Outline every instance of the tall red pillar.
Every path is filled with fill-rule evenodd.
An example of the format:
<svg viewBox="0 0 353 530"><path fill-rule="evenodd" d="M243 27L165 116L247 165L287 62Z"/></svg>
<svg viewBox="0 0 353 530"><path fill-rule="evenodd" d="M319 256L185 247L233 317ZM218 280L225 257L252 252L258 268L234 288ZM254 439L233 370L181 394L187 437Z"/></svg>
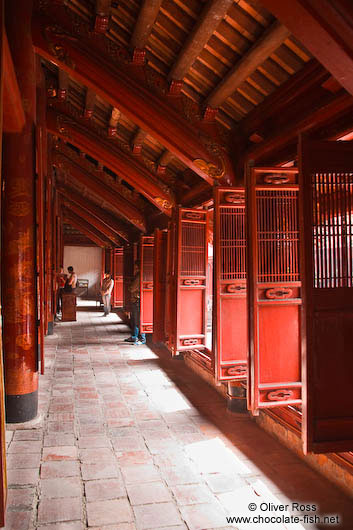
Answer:
<svg viewBox="0 0 353 530"><path fill-rule="evenodd" d="M6 409L7 422L14 423L27 421L37 416L38 400L38 374L35 273L35 170L34 133L36 109L36 91L35 58L32 45L31 30L32 0L6 1L5 19L8 37L26 116L26 123L21 133L9 134L4 136L3 165L4 193L3 198L2 265L2 290Z"/></svg>

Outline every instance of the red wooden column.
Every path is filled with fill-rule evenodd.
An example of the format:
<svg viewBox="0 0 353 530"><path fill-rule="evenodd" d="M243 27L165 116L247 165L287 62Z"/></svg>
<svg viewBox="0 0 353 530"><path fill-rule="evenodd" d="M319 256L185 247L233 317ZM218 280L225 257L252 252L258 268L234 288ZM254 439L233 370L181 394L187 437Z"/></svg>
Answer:
<svg viewBox="0 0 353 530"><path fill-rule="evenodd" d="M49 335L53 334L54 322L54 316L56 307L54 301L54 276L53 247L53 229L54 225L53 216L53 190L52 183L51 144L51 137L48 137L48 144L47 177L45 191L45 271L46 293L46 331Z"/></svg>
<svg viewBox="0 0 353 530"><path fill-rule="evenodd" d="M11 423L28 421L37 415L38 401L38 368L36 327L35 274L35 239L34 184L35 178L34 167L34 130L36 110L36 92L35 59L32 46L31 31L32 0L19 0L15 2L6 2L6 20L10 46L20 88L25 107L26 121L22 132L6 135L4 140L3 171L5 186L3 206L3 237L2 270L4 342L6 408L7 421Z"/></svg>
<svg viewBox="0 0 353 530"><path fill-rule="evenodd" d="M153 294L153 343L165 342L166 338L165 322L166 312L166 292L167 270L167 232L159 229L156 229L154 233L154 250L153 281L154 285Z"/></svg>

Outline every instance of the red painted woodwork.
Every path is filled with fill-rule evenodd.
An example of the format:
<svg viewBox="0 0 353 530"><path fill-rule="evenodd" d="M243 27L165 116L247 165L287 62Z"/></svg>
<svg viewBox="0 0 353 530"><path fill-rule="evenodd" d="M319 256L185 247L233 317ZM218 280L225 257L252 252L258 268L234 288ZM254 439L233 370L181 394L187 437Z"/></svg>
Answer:
<svg viewBox="0 0 353 530"><path fill-rule="evenodd" d="M19 88L15 70L5 30L3 32L3 45L2 43L3 54L2 58L3 62L3 74L4 78L3 93L3 131L9 133L21 132L25 124L25 115L22 102L21 93Z"/></svg>
<svg viewBox="0 0 353 530"><path fill-rule="evenodd" d="M153 343L166 342L165 318L166 316L166 293L167 271L167 243L168 233L164 230L156 229L154 235L154 267L153 272L154 280L153 313Z"/></svg>
<svg viewBox="0 0 353 530"><path fill-rule="evenodd" d="M206 285L207 263L207 247L208 215L206 211L202 210L179 208L177 212L175 242L176 258L174 274L175 294L173 311L176 317L176 321L172 323L171 330L173 334L171 338L170 347L173 355L187 350L206 350Z"/></svg>
<svg viewBox="0 0 353 530"><path fill-rule="evenodd" d="M76 321L76 295L73 293L64 293L66 292L62 293L62 322L67 322Z"/></svg>
<svg viewBox="0 0 353 530"><path fill-rule="evenodd" d="M153 333L153 273L154 251L154 236L141 236L140 251L140 317L141 333Z"/></svg>
<svg viewBox="0 0 353 530"><path fill-rule="evenodd" d="M112 250L113 266L111 273L113 274L114 284L112 300L112 306L115 308L123 306L123 268L124 252L124 248L123 247L119 248L116 248Z"/></svg>
<svg viewBox="0 0 353 530"><path fill-rule="evenodd" d="M299 268L298 178L296 168L249 168L247 178L248 260L249 334L249 368L248 405L253 414L257 414L259 409L301 403L301 355L300 332L301 310L301 288Z"/></svg>
<svg viewBox="0 0 353 530"><path fill-rule="evenodd" d="M214 314L213 337L213 350L215 354L216 380L221 381L241 380L247 377L248 338L247 315L246 264L245 201L245 188L215 188L214 201L214 236L213 240L215 273L214 278Z"/></svg>
<svg viewBox="0 0 353 530"><path fill-rule="evenodd" d="M95 130L88 130L87 126L77 123L73 119L51 109L47 110L47 127L49 132L60 137L64 140L68 140L68 135L71 143L85 152L125 179L129 184L135 188L162 211L168 215L171 215L171 208L174 204L174 200L168 189L162 187L161 183L155 177L137 158L109 143L107 144L105 139L98 135Z"/></svg>
<svg viewBox="0 0 353 530"><path fill-rule="evenodd" d="M31 393L33 406L32 412L36 416L35 398L38 387L38 370L35 295L35 192L34 127L36 116L36 92L35 61L29 24L32 16L32 1L20 0L16 2L8 2L6 7L9 42L18 78L22 99L26 104L26 124L20 133L5 135L3 147L3 175L5 183L3 202L3 223L2 241L7 253L3 253L2 265L3 269L2 297L6 302L3 308L5 381L7 396L20 396L18 402L24 402Z"/></svg>
<svg viewBox="0 0 353 530"><path fill-rule="evenodd" d="M70 20L70 13L66 10L55 9L52 14L53 19L37 16L33 19L33 35L35 50L38 54L50 61L54 61L60 68L68 72L71 77L91 89L114 107L119 108L124 114L141 128L151 134L184 163L209 183L213 184L213 175L229 177L233 181L232 164L226 151L221 153L222 161L213 149L207 149L206 145L215 144L215 140L208 136L205 143L200 138L200 131L180 115L180 110L172 106L167 95L153 93L136 72L136 66L120 60L116 53L113 61L108 57L109 47L103 37L100 43L95 40L93 44L89 27L81 23L78 38L72 37L77 31L74 17ZM198 164L199 160L205 161L207 164ZM101 48L97 55L97 45ZM61 51L55 54L56 49Z"/></svg>
<svg viewBox="0 0 353 530"><path fill-rule="evenodd" d="M2 328L1 307L0 310L0 526L5 526L5 517L7 498L7 483L6 460L6 437L5 414L5 398L3 357ZM0 0L0 100L1 102L3 97L4 79L3 49L4 43L4 15L3 11L4 7L4 1ZM2 188L2 145L3 123L3 105L0 105L0 184ZM0 218L0 228L1 226L1 216ZM0 242L0 250L1 248L1 240Z"/></svg>
<svg viewBox="0 0 353 530"><path fill-rule="evenodd" d="M301 225L301 252L303 264L303 288L304 310L302 337L303 343L303 375L305 382L305 390L303 412L303 431L304 451L317 453L351 451L353 447L353 401L352 384L353 362L352 352L353 336L353 272L352 268L353 258L353 142L324 142L303 140L300 145Z"/></svg>

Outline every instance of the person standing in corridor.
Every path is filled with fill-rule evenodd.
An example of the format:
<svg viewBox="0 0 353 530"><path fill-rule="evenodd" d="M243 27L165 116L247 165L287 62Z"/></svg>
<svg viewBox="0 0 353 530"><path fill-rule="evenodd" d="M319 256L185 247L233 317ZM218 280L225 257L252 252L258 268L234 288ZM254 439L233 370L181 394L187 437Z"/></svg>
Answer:
<svg viewBox="0 0 353 530"><path fill-rule="evenodd" d="M114 281L109 273L105 273L104 276L102 283L101 291L102 299L104 307L104 315L102 316L108 316L110 312L111 308L111 295L114 285Z"/></svg>

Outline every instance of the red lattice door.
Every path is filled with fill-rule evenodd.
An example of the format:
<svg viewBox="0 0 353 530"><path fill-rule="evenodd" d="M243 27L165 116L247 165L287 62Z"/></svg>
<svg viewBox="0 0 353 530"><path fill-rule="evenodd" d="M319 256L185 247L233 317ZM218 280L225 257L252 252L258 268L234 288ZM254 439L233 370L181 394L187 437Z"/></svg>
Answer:
<svg viewBox="0 0 353 530"><path fill-rule="evenodd" d="M124 245L123 260L123 304L125 312L131 312L131 297L130 288L134 275L134 260L133 249L132 245L127 244Z"/></svg>
<svg viewBox="0 0 353 530"><path fill-rule="evenodd" d="M154 236L141 236L140 255L140 317L141 333L153 333L153 269L154 247Z"/></svg>
<svg viewBox="0 0 353 530"><path fill-rule="evenodd" d="M302 433L305 453L341 452L353 450L353 399L352 384L353 362L353 142L333 142L303 141L300 146L301 190L302 219L301 230L303 265L303 277L304 315L303 340L304 350L303 371L306 383L303 411Z"/></svg>
<svg viewBox="0 0 353 530"><path fill-rule="evenodd" d="M167 232L157 229L156 228L154 236L154 270L153 317L153 343L165 342L166 338L165 324L166 310L166 293L167 271Z"/></svg>
<svg viewBox="0 0 353 530"><path fill-rule="evenodd" d="M262 168L250 168L247 177L248 244L249 340L249 369L248 402L249 409L255 414L262 408L301 404L301 350L300 333L301 311L301 289L299 265L298 175L296 169Z"/></svg>
<svg viewBox="0 0 353 530"><path fill-rule="evenodd" d="M247 318L246 263L245 203L245 188L216 188L214 198L214 263L215 267L214 286L215 299L213 337L213 345L216 361L216 379L220 381L241 380L247 378L248 335Z"/></svg>
<svg viewBox="0 0 353 530"><path fill-rule="evenodd" d="M206 282L207 260L207 212L202 210L179 208L176 226L176 239L177 257L175 273L176 291L176 324L174 342L172 349L172 354L193 349L202 350L206 349Z"/></svg>
<svg viewBox="0 0 353 530"><path fill-rule="evenodd" d="M123 306L123 268L124 252L123 247L119 248L115 248L113 251L113 275L114 282L113 293L113 297L112 304L114 308L121 307Z"/></svg>

